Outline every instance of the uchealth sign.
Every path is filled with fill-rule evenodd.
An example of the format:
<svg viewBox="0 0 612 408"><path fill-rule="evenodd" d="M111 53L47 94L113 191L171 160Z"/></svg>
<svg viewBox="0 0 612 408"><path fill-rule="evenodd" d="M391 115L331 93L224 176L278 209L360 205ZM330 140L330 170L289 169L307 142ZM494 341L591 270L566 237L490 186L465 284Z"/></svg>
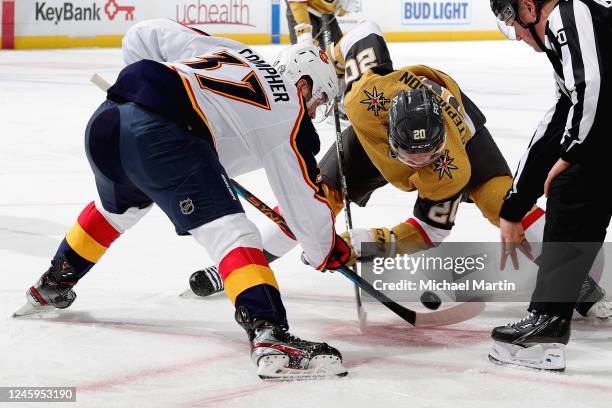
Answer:
<svg viewBox="0 0 612 408"><path fill-rule="evenodd" d="M459 25L464 24L466 25L471 23L471 0L403 0L402 5L402 25ZM486 0L478 0L483 2Z"/></svg>
<svg viewBox="0 0 612 408"><path fill-rule="evenodd" d="M136 6L129 4L130 0L104 0L102 1L92 1L87 3L40 1L35 1L34 11L35 15L33 19L37 22L50 22L56 25L66 22L94 22L113 21L118 18L127 21L134 20Z"/></svg>
<svg viewBox="0 0 612 408"><path fill-rule="evenodd" d="M175 12L174 19L182 24L193 25L226 25L256 27L255 12L255 1L249 0L189 0L175 3Z"/></svg>

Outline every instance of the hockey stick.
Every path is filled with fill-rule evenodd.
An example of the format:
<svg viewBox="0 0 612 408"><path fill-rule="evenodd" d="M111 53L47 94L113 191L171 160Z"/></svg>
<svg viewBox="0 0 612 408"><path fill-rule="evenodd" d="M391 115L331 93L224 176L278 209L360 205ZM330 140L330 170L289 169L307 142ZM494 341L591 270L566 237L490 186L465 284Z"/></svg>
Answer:
<svg viewBox="0 0 612 408"><path fill-rule="evenodd" d="M445 309L432 312L421 313L402 306L388 297L384 294L376 289L368 282L348 267L343 267L336 270L353 282L357 288L360 288L369 294L400 317L406 321L417 327L432 326L441 326L455 324L469 319L477 315L484 310L484 302L465 302ZM276 212L235 180L230 180L235 191L242 197L274 222L289 235L294 237L283 217Z"/></svg>
<svg viewBox="0 0 612 408"><path fill-rule="evenodd" d="M376 289L356 273L347 267L337 270L356 284L357 288L361 287L365 291L403 319L412 324L418 327L425 326L440 326L453 324L461 322L471 318L480 313L484 308L484 302L472 302L462 303L452 307L434 312L420 313L404 307L398 304ZM237 193L274 222L289 235L293 235L283 217L268 206L236 181L231 179L232 185ZM106 80L97 74L94 74L90 81L103 91L107 91L110 85Z"/></svg>
<svg viewBox="0 0 612 408"><path fill-rule="evenodd" d="M325 42L325 35L326 27L329 28L329 25L333 23L337 18L337 15L334 13L331 18L329 18L329 14L325 15L322 14L321 17L323 24L319 31L313 38L313 42L317 40L322 34ZM327 44L324 45L327 46ZM323 16L328 16L326 17Z"/></svg>
<svg viewBox="0 0 612 408"><path fill-rule="evenodd" d="M337 94L333 102L333 110L336 138L335 142L337 155L339 166L339 172L341 183L341 190L344 204L346 229L349 232L352 228L352 216L350 208L350 202L348 194L348 188L346 178L346 169L344 157L344 148L342 139L338 106L340 97ZM322 30L324 38L324 48L333 54L332 45L330 23L334 20L330 20L328 15L321 15L323 25ZM365 328L367 321L367 314L363 308L359 286L355 284L355 297L358 315L359 324L361 329ZM351 269L355 275L359 276L356 267Z"/></svg>

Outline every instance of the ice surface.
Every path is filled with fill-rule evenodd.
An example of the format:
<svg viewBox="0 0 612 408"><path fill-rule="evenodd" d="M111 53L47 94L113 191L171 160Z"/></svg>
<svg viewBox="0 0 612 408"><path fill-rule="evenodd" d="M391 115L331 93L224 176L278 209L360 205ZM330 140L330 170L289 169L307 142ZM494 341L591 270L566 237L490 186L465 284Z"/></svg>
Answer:
<svg viewBox="0 0 612 408"><path fill-rule="evenodd" d="M189 237L176 237L169 221L157 208L113 245L104 258L77 287L78 299L68 312L41 318L14 320L9 317L24 301L24 292L47 267L50 257L84 205L97 194L82 145L86 121L105 96L87 80L95 71L112 81L122 66L119 49L0 51L0 386L77 386L78 406L91 407L370 407L608 407L612 396L612 323L575 322L568 354L568 370L561 375L495 366L486 359L491 327L522 317L525 304L489 305L483 315L457 326L415 330L376 304L366 304L371 326L362 334L357 327L352 285L339 275L317 273L300 264L297 250L273 265L282 290L293 331L301 337L328 341L342 351L351 375L342 380L294 383L265 383L256 377L245 335L234 322L231 304L222 296L206 300L178 298L191 272L211 263L208 255ZM544 56L534 54L527 46L504 42L390 44L395 66L426 63L452 75L487 115L490 130L513 169L541 117L553 100L552 70ZM375 193L368 209L353 208L354 226L391 226L409 217L416 196L386 187ZM474 205L461 204L450 241L497 241L497 230L486 222ZM239 181L270 203L273 199L261 172L240 177ZM318 125L325 149L334 141L333 129L325 123ZM267 57L274 57L278 47L256 47Z"/></svg>

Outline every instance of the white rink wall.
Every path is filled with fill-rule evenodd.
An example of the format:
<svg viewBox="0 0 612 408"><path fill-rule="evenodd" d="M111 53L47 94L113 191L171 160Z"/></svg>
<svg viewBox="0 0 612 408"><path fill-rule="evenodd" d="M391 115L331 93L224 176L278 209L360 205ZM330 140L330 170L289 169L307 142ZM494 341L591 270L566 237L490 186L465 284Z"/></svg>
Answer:
<svg viewBox="0 0 612 408"><path fill-rule="evenodd" d="M14 27L14 49L37 48L55 48L89 46L119 46L123 35L132 24L151 18L168 18L202 29L210 34L226 36L249 44L262 44L274 42L288 42L288 29L285 14L287 5L283 0L53 0L17 0L15 4ZM487 0L359 0L359 11L338 19L344 31L366 18L378 22L390 41L472 40L500 38ZM2 20L5 26L11 23L9 16ZM4 3L10 0L0 0Z"/></svg>

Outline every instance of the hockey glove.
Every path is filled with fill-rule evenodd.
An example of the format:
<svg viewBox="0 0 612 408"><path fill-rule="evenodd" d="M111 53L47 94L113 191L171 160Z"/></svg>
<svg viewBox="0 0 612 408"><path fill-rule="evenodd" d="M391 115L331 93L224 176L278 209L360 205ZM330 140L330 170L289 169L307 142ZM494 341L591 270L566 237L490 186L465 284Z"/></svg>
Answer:
<svg viewBox="0 0 612 408"><path fill-rule="evenodd" d="M326 270L334 270L339 268L343 266L352 266L352 264L349 265L351 254L351 248L349 244L340 236L336 235L334 248L333 248L325 267Z"/></svg>
<svg viewBox="0 0 612 408"><path fill-rule="evenodd" d="M359 228L344 232L341 236L351 245L351 256L346 265L353 265L357 259L362 260L368 260L378 256L385 256L392 251L392 247L395 242L395 237L391 231L387 228L382 227L380 228L373 228L369 229ZM361 245L365 243L366 245Z"/></svg>
<svg viewBox="0 0 612 408"><path fill-rule="evenodd" d="M353 265L348 263L351 255L351 249L349 244L343 240L340 236L336 235L335 244L332 250L327 262L323 268L323 271L330 270L335 270L343 266L351 266ZM301 259L304 264L311 265L307 260L304 252L302 252Z"/></svg>

